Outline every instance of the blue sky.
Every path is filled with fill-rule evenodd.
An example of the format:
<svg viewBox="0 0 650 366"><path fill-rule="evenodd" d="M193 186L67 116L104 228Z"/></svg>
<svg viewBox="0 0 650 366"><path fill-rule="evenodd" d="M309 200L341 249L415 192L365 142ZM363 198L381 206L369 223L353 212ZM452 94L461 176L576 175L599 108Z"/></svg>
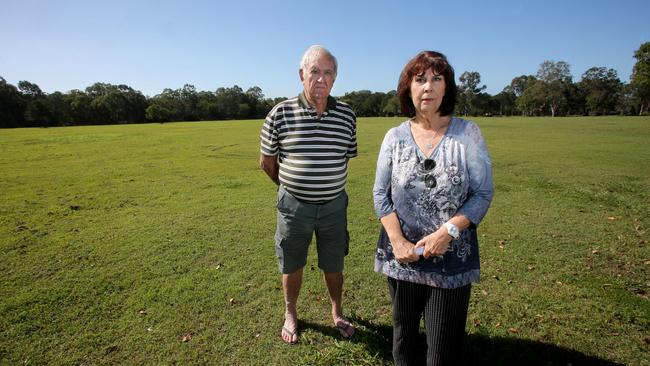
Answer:
<svg viewBox="0 0 650 366"><path fill-rule="evenodd" d="M406 62L418 52L426 49L437 50L447 55L458 76L465 71L478 71L489 93L498 94L515 76L534 74L544 60L567 61L576 82L589 67L602 66L615 69L622 81L628 82L635 60L632 53L643 43L650 41L650 0L478 1L357 1L353 0L305 1L142 1L134 0L93 1L0 0L0 75L15 86L21 79L36 83L46 92L84 89L95 82L126 84L152 97L166 88L180 88L187 83L202 91L238 85L244 89L259 85L267 97L294 96L301 90L298 74L299 61L305 49L312 44L321 44L330 49L339 60L339 75L331 94L339 96L347 92L365 89L384 92L395 89L399 73Z"/></svg>

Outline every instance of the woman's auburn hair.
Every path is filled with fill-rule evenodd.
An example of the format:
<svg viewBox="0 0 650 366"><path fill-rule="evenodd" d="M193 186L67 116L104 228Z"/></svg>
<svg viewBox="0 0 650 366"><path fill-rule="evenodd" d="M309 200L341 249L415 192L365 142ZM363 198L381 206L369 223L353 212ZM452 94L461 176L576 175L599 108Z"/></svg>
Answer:
<svg viewBox="0 0 650 366"><path fill-rule="evenodd" d="M400 75L396 94L399 99L402 113L410 117L415 116L415 107L411 98L410 87L412 80L414 76L423 74L430 68L435 74L442 75L445 81L445 94L439 108L439 114L442 116L452 115L456 102L457 89L455 81L455 76L453 68L449 63L445 55L435 51L422 51L407 63Z"/></svg>

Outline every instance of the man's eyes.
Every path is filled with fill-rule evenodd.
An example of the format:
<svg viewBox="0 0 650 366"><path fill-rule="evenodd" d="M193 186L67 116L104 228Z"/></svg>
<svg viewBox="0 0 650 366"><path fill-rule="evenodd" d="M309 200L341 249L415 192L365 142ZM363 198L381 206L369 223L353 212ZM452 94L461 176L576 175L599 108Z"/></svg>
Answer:
<svg viewBox="0 0 650 366"><path fill-rule="evenodd" d="M310 69L310 74L315 75L321 74L321 71L317 69L312 69L311 71ZM335 73L334 72L330 70L326 70L322 72L324 75L331 76Z"/></svg>

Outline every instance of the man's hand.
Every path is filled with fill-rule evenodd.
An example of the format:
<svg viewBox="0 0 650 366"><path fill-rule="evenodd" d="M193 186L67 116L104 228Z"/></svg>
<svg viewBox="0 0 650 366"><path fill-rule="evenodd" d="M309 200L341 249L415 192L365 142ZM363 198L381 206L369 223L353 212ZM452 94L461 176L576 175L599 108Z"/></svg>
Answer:
<svg viewBox="0 0 650 366"><path fill-rule="evenodd" d="M276 185L280 185L278 174L279 176L279 168L278 157L277 155L269 156L260 153L260 167L269 177Z"/></svg>

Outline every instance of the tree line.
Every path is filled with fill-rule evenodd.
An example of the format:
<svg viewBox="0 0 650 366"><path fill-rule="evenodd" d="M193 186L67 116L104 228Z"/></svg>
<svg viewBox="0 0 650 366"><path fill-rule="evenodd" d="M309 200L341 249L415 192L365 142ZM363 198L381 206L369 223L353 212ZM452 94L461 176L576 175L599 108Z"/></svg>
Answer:
<svg viewBox="0 0 650 366"><path fill-rule="evenodd" d="M180 89L165 89L159 94L150 98L146 97L140 92L126 85L116 85L104 83L96 83L88 87L83 91L75 89L67 93L56 92L49 94L43 92L38 85L27 81L20 81L16 87L6 82L4 78L0 77L0 127L16 127L59 126L186 121L241 119L263 118L275 104L287 98L266 99L260 87L254 86L245 91L237 85L230 88L219 87L215 92L199 91L192 85L187 84Z"/></svg>
<svg viewBox="0 0 650 366"><path fill-rule="evenodd" d="M273 106L286 98L265 98L261 88L254 86L245 91L237 85L230 88L221 87L214 91L197 91L193 85L187 84L178 89L165 89L158 95L148 97L126 85L95 83L83 91L75 89L67 93L56 92L48 94L42 91L38 85L27 81L19 81L17 87L8 83L0 75L0 127L70 126L75 125L242 119L264 118ZM624 83L618 78L616 70L600 67L592 67L582 74L580 82L573 82L569 64L563 61L544 60L535 75L516 76L500 93L493 95L484 92L486 86L481 84L480 72L466 71L459 75L457 114L469 116L513 115L540 116L635 114L647 114L650 110L650 42L645 42L634 54L636 61L629 83ZM385 93L362 90L348 93L338 98L350 105L359 117L401 115L400 107L395 90Z"/></svg>
<svg viewBox="0 0 650 366"><path fill-rule="evenodd" d="M493 115L508 116L514 115L531 116L602 115L620 114L625 115L647 114L650 110L650 42L645 42L634 54L636 61L629 83L623 83L618 77L616 70L604 67L592 67L583 73L579 82L573 82L569 64L563 61L548 60L541 63L536 75L523 75L515 77L500 93L493 95L484 92L486 86L481 84L480 72L473 71L464 71L459 77L456 113L467 116L489 116ZM359 116L391 116L400 114L399 103L394 91L386 93L373 93L367 90L363 90L345 94L341 99L349 104Z"/></svg>

